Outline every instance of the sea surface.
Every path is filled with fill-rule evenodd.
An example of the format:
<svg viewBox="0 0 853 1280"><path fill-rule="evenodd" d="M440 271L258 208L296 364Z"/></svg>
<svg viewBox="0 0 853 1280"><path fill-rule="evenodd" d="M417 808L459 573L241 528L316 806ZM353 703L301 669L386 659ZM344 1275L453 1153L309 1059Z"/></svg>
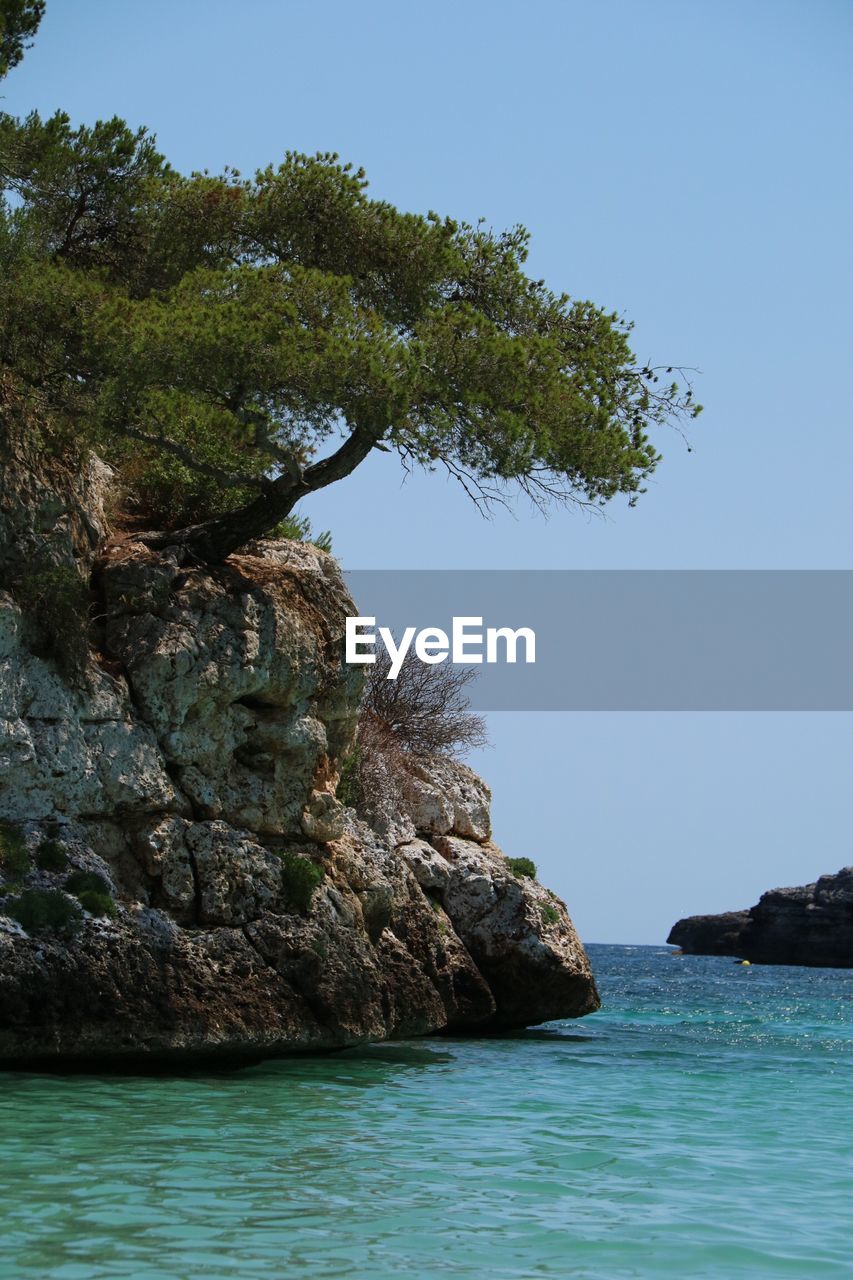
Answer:
<svg viewBox="0 0 853 1280"><path fill-rule="evenodd" d="M675 956L664 948L594 946L589 948L605 1007L596 1016L497 1039L409 1041L317 1058L265 1064L243 1072L163 1078L0 1075L0 1276L45 1280L326 1277L372 1280L442 1277L564 1277L743 1280L783 1277L811 1280L853 1276L853 972L735 965L731 960Z"/></svg>

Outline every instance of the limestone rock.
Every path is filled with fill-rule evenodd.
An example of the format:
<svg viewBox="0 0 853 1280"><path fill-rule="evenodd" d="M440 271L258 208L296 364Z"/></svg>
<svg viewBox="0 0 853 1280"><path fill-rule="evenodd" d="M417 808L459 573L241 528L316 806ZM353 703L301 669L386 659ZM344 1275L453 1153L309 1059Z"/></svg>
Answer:
<svg viewBox="0 0 853 1280"><path fill-rule="evenodd" d="M93 454L72 464L46 454L7 387L0 385L0 587L22 572L52 565L78 566L84 574L89 570L108 532L107 512L113 475L111 469Z"/></svg>
<svg viewBox="0 0 853 1280"><path fill-rule="evenodd" d="M196 874L187 842L187 834L192 824L189 820L171 816L149 823L139 824L131 830L130 845L144 872L154 883L158 881L163 903L176 919L188 923L194 921L196 898Z"/></svg>
<svg viewBox="0 0 853 1280"><path fill-rule="evenodd" d="M185 834L198 888L200 922L205 925L243 925L276 908L281 898L281 862L248 834L219 821L190 824Z"/></svg>
<svg viewBox="0 0 853 1280"><path fill-rule="evenodd" d="M72 689L60 679L52 662L33 655L27 650L20 611L9 594L0 591L0 713L3 719L0 746L0 819L22 821L59 815L72 819L84 814L111 816L126 810L184 810L186 806L167 773L167 763L150 727L136 717L127 688L93 663L88 675L89 689Z"/></svg>
<svg viewBox="0 0 853 1280"><path fill-rule="evenodd" d="M92 574L100 618L83 681L69 684L49 658L33 653L28 628L11 594L0 591L0 990L0 1063L56 1065L208 1059L230 1062L445 1030L479 1031L583 1014L598 1006L588 962L562 904L535 882L515 878L490 838L489 789L465 765L442 759L411 761L400 805L376 831L357 819L334 795L341 764L353 740L363 673L343 663L345 617L356 612L332 557L300 543L256 544L216 569L187 566L120 537L93 560L105 534L104 470L57 482L57 503L35 461L18 458L14 499L0 507L0 556L20 560L48 525L61 557ZM30 889L71 904L74 927L24 927L16 920L17 900ZM111 916L76 909L73 873L99 875L113 903ZM6 867L3 840L17 853Z"/></svg>
<svg viewBox="0 0 853 1280"><path fill-rule="evenodd" d="M139 554L113 556L101 571L107 611L106 643L110 654L122 663L139 716L155 734L171 774L199 817L222 820L261 834L308 834L326 840L341 831L340 807L327 787L333 759L341 757L353 736L362 672L343 663L343 634L348 600L337 567L330 557L292 544L266 544L214 571L180 569L168 560Z"/></svg>
<svg viewBox="0 0 853 1280"><path fill-rule="evenodd" d="M442 895L447 888L450 879L451 865L447 858L432 845L426 841L417 839L403 843L398 846L399 852L408 864L422 889Z"/></svg>
<svg viewBox="0 0 853 1280"><path fill-rule="evenodd" d="M680 920L670 932L667 943L678 946L687 954L725 955L734 956L738 955L744 932L750 921L750 916L747 910L708 915L701 915Z"/></svg>
<svg viewBox="0 0 853 1280"><path fill-rule="evenodd" d="M600 1007L588 959L563 902L533 879L513 875L502 852L493 843L480 844L454 837L438 837L435 845L448 861L451 871L441 900L455 929L491 989L496 1004L495 1023L505 1026L531 1025L567 1015L580 1016Z"/></svg>
<svg viewBox="0 0 853 1280"><path fill-rule="evenodd" d="M667 941L689 954L732 955L758 963L853 968L853 867L844 867L838 873L822 876L814 883L804 886L771 890L761 896L758 904L746 911L691 917L680 920L671 931Z"/></svg>
<svg viewBox="0 0 853 1280"><path fill-rule="evenodd" d="M484 782L468 767L454 760L432 757L427 760L411 761L403 786L403 806L416 832L428 836L440 836L452 833L480 842L489 840L491 833L490 812L491 792Z"/></svg>

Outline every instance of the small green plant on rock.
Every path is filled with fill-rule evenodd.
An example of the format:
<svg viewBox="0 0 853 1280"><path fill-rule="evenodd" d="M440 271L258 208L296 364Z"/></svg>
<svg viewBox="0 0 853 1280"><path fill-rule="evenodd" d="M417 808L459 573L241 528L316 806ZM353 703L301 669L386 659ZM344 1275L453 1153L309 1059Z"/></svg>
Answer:
<svg viewBox="0 0 853 1280"><path fill-rule="evenodd" d="M65 885L66 891L75 895L85 911L94 916L115 918L117 911L109 883L101 874L91 871L79 870L72 873L68 878Z"/></svg>
<svg viewBox="0 0 853 1280"><path fill-rule="evenodd" d="M308 910L313 892L323 879L325 874L323 868L310 860L291 851L285 851L279 855L282 862L282 888L288 903L302 913Z"/></svg>
<svg viewBox="0 0 853 1280"><path fill-rule="evenodd" d="M361 778L362 750L358 743L349 754L345 757L341 766L339 779L336 789L336 798L344 805L358 810L364 803L364 791Z"/></svg>
<svg viewBox="0 0 853 1280"><path fill-rule="evenodd" d="M66 891L80 898L81 893L90 892L102 894L111 897L111 888L104 876L97 872L82 870L77 870L70 875L65 884Z"/></svg>
<svg viewBox="0 0 853 1280"><path fill-rule="evenodd" d="M80 907L59 890L26 890L18 897L11 900L6 906L6 913L19 922L28 933L46 930L63 934L73 933L79 928L82 918Z"/></svg>
<svg viewBox="0 0 853 1280"><path fill-rule="evenodd" d="M547 904L542 909L542 914L544 921L548 924L554 924L558 923L560 916L559 912L554 906Z"/></svg>
<svg viewBox="0 0 853 1280"><path fill-rule="evenodd" d="M35 631L36 651L39 655L53 659L63 676L78 684L84 676L88 653L89 589L75 566L53 565L41 566L37 564L12 584L12 591L19 606Z"/></svg>
<svg viewBox="0 0 853 1280"><path fill-rule="evenodd" d="M323 531L317 534L313 533L309 518L293 512L272 530L268 536L288 539L308 543L325 552L330 553L332 549L332 536L330 531Z"/></svg>
<svg viewBox="0 0 853 1280"><path fill-rule="evenodd" d="M526 877L533 879L537 879L537 869L535 864L530 858L524 857L518 857L514 858L507 858L507 864L512 874L518 878Z"/></svg>
<svg viewBox="0 0 853 1280"><path fill-rule="evenodd" d="M36 852L35 858L38 868L44 871L58 873L66 870L68 865L68 857L62 846L55 839L46 839L41 842Z"/></svg>
<svg viewBox="0 0 853 1280"><path fill-rule="evenodd" d="M78 895L78 900L85 911L92 916L114 918L117 913L116 905L109 894L90 889L81 891Z"/></svg>
<svg viewBox="0 0 853 1280"><path fill-rule="evenodd" d="M31 868L32 860L21 832L16 826L8 823L0 823L0 873L9 883L17 883Z"/></svg>

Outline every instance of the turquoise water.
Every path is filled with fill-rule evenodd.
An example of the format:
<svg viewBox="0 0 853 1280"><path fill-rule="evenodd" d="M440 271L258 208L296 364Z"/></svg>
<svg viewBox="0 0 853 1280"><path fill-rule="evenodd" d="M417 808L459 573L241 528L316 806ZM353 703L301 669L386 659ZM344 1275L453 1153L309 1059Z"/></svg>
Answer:
<svg viewBox="0 0 853 1280"><path fill-rule="evenodd" d="M736 966L728 960L672 956L657 948L591 947L606 1009L590 1018L502 1039L417 1041L261 1066L242 1073L181 1078L0 1076L0 1276L81 1280L298 1277L553 1277L652 1278L851 1277L853 1212L853 1130L850 1113L853 1060L853 972Z"/></svg>

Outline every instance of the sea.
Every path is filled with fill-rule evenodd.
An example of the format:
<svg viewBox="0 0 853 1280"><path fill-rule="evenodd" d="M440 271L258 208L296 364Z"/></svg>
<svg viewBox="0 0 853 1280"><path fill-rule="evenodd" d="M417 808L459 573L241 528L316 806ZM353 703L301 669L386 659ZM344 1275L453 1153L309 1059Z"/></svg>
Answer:
<svg viewBox="0 0 853 1280"><path fill-rule="evenodd" d="M741 965L728 959L680 956L663 947L590 946L604 1007L596 1015L495 1038L440 1038L380 1044L327 1056L264 1063L238 1072L155 1076L0 1074L0 1276L57 1280L214 1280L347 1277L352 1280L543 1277L746 1280L853 1276L853 971Z"/></svg>

